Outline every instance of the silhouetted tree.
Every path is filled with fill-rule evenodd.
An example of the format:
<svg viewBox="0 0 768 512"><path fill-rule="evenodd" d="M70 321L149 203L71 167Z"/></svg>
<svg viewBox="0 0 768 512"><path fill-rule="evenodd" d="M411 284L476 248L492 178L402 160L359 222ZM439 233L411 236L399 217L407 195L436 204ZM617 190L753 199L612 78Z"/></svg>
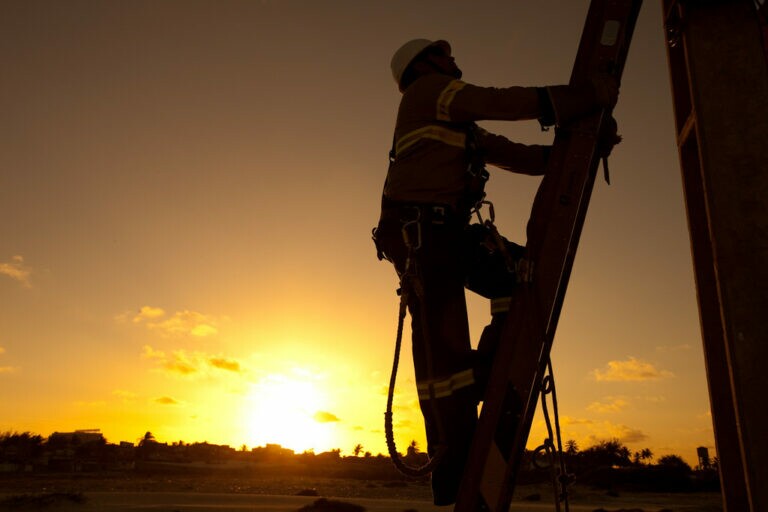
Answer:
<svg viewBox="0 0 768 512"><path fill-rule="evenodd" d="M658 461L658 465L664 467L685 469L687 473L688 472L692 471L691 467L681 457L677 455L672 454L662 456Z"/></svg>
<svg viewBox="0 0 768 512"><path fill-rule="evenodd" d="M358 443L354 448L353 451L354 456L357 457L359 456L363 449L363 445Z"/></svg>
<svg viewBox="0 0 768 512"><path fill-rule="evenodd" d="M617 439L608 441L602 441L597 444L582 451L580 455L586 466L627 466L631 464L630 456L632 452Z"/></svg>
<svg viewBox="0 0 768 512"><path fill-rule="evenodd" d="M13 432L0 433L0 460L3 460L14 463L26 463L31 462L42 454L44 437L28 432L19 433Z"/></svg>
<svg viewBox="0 0 768 512"><path fill-rule="evenodd" d="M139 440L138 446L142 446L147 444L156 442L155 436L149 431L147 431Z"/></svg>
<svg viewBox="0 0 768 512"><path fill-rule="evenodd" d="M654 455L652 451L648 448L645 448L640 451L640 459L647 464L651 463Z"/></svg>
<svg viewBox="0 0 768 512"><path fill-rule="evenodd" d="M139 440L138 445L136 451L137 458L140 459L145 460L151 457L152 454L156 452L156 449L158 444L156 440L154 435L148 430Z"/></svg>
<svg viewBox="0 0 768 512"><path fill-rule="evenodd" d="M576 441L572 439L565 441L565 453L572 456L575 455L579 452L579 449Z"/></svg>

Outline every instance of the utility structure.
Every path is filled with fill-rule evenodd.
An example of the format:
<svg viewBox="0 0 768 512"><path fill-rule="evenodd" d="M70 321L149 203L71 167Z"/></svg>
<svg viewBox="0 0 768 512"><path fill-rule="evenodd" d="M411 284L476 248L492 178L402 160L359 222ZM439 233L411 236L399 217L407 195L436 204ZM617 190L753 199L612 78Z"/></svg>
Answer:
<svg viewBox="0 0 768 512"><path fill-rule="evenodd" d="M768 59L768 30L764 19L768 9L760 0L662 0L677 137L689 225L706 364L725 507L727 511L768 511L768 411L764 406L763 390L768 386L768 291ZM595 150L600 127L608 112L603 112L557 133L548 172L534 204L527 249L532 278L516 291L503 333L455 509L459 512L507 512L539 395L548 391L549 354L598 166ZM570 83L575 83L597 72L609 72L620 78L641 0L592 0Z"/></svg>
<svg viewBox="0 0 768 512"><path fill-rule="evenodd" d="M685 196L712 413L725 509L730 512L768 510L768 414L763 391L768 387L768 289L768 108L768 33L765 21L768 10L763 0L662 0L677 141Z"/></svg>

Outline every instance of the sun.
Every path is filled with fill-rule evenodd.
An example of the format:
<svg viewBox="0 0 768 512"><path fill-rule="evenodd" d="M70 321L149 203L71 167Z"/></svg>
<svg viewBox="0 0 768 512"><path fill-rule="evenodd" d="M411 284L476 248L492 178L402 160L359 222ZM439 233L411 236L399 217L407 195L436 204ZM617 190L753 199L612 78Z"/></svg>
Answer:
<svg viewBox="0 0 768 512"><path fill-rule="evenodd" d="M330 449L334 438L334 416L326 410L329 402L328 397L317 380L297 372L290 374L270 374L257 383L253 385L244 402L243 418L246 438L251 446L263 446L267 444L278 444L299 453L309 450L320 452Z"/></svg>

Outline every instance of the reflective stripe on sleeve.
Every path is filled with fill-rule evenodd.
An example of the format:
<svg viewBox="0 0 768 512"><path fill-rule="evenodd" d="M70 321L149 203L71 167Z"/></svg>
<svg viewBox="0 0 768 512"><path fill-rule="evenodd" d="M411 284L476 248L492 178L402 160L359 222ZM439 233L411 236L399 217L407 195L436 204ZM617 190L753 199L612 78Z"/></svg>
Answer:
<svg viewBox="0 0 768 512"><path fill-rule="evenodd" d="M505 313L509 311L511 306L511 297L499 297L495 298L492 298L490 302L491 314Z"/></svg>
<svg viewBox="0 0 768 512"><path fill-rule="evenodd" d="M466 83L457 79L450 82L438 97L437 106L436 119L442 121L451 121L449 112L450 106L457 92L466 86Z"/></svg>
<svg viewBox="0 0 768 512"><path fill-rule="evenodd" d="M474 374L472 369L468 369L452 375L446 379L433 381L422 382L417 384L418 396L419 400L429 400L431 397L430 389L434 389L434 398L443 398L452 395L454 392L474 384Z"/></svg>
<svg viewBox="0 0 768 512"><path fill-rule="evenodd" d="M466 133L454 130L438 125L428 125L410 132L399 138L396 143L395 148L396 154L399 154L406 149L423 139L429 139L438 141L455 147L465 148L466 144Z"/></svg>

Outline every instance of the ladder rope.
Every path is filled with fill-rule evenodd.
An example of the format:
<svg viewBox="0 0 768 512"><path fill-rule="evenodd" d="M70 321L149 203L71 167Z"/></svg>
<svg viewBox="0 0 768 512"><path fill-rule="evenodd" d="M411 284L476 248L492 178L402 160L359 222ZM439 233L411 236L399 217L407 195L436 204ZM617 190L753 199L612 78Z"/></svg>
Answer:
<svg viewBox="0 0 768 512"><path fill-rule="evenodd" d="M565 512L569 512L568 487L574 480L573 474L567 473L565 462L563 455L558 406L554 375L551 358L547 358L547 373L542 381L541 398L541 403L548 435L543 444L534 450L533 462L536 467L543 468L537 461L538 454L545 454L548 461L551 475L554 494L555 508L557 512L561 511L560 505L563 504ZM552 406L554 421L550 418L549 409L547 403L547 395L552 395Z"/></svg>

